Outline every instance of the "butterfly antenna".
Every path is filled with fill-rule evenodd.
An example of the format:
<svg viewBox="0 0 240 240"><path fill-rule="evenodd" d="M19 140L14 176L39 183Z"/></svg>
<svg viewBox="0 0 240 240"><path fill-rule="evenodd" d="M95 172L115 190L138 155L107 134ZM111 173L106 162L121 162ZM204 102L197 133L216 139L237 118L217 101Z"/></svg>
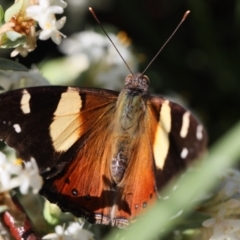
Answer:
<svg viewBox="0 0 240 240"><path fill-rule="evenodd" d="M107 33L100 22L96 15L94 11L90 6L89 9L89 10L97 22L100 26L102 30L110 41L116 50L123 61L128 69L132 75L134 75L127 63L119 51L116 46Z"/></svg>
<svg viewBox="0 0 240 240"><path fill-rule="evenodd" d="M144 70L141 75L145 75L144 74L152 63L157 57L164 48L168 43L177 31L182 24L186 19L190 12L189 10L187 11L186 11L182 19L173 32L166 41L163 45L159 50L157 53L147 66Z"/></svg>

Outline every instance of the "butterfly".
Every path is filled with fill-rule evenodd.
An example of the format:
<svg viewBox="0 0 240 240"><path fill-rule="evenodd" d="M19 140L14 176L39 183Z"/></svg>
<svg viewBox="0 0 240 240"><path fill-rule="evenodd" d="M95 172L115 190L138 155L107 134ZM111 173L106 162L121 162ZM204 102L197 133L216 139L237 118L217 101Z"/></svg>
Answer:
<svg viewBox="0 0 240 240"><path fill-rule="evenodd" d="M175 103L158 96L151 96L148 91L149 81L147 76L140 74L130 74L125 81L125 86L121 92L94 88L88 88L53 86L34 87L15 90L0 94L0 138L16 150L18 156L27 161L34 157L45 180L41 192L47 199L56 204L64 211L72 212L75 216L82 217L93 223L124 227L128 225L149 206L156 202L159 197L158 191L188 164L202 154L206 148L207 136L203 125L187 110Z"/></svg>

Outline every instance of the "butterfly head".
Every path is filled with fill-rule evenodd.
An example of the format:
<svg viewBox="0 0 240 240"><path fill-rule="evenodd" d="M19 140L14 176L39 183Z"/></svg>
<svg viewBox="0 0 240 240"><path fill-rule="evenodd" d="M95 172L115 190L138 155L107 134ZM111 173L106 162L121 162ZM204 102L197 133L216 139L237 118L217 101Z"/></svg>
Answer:
<svg viewBox="0 0 240 240"><path fill-rule="evenodd" d="M135 75L130 74L126 77L125 84L125 89L133 90L138 91L144 94L148 93L148 87L150 82L149 79L146 75L143 75L140 73L136 74L133 74Z"/></svg>

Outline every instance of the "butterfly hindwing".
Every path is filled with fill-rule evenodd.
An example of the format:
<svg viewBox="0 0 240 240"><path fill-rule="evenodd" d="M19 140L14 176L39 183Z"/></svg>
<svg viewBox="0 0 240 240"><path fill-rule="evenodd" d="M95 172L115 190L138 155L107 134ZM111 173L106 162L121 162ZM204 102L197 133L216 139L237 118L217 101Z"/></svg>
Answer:
<svg viewBox="0 0 240 240"><path fill-rule="evenodd" d="M205 151L207 140L207 136L203 126L190 112L174 102L158 97L151 97L149 100L149 105L153 115L152 120L152 124L154 119L158 120L158 124L154 131L155 133L155 138L152 144L153 148L153 152L156 169L156 180L158 191L167 182L178 173L184 169L192 161L199 157Z"/></svg>
<svg viewBox="0 0 240 240"><path fill-rule="evenodd" d="M147 102L147 106L142 123L139 118L141 128L139 131L136 141L137 148L132 154L131 159L134 159L129 164L122 181L119 185L119 198L116 203L115 212L117 217L118 225L128 224L122 219L128 219L131 221L161 196L158 192L163 186L177 174L186 168L187 164L197 158L204 150L206 146L206 132L201 124L190 112L179 105L163 98L159 97L150 97Z"/></svg>

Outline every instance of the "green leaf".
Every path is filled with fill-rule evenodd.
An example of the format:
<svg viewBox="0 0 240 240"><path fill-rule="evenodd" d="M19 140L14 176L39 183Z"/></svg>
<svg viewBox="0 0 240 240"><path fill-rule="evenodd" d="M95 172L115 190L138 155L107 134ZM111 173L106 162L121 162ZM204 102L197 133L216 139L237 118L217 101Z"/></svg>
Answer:
<svg viewBox="0 0 240 240"><path fill-rule="evenodd" d="M13 61L8 59L0 58L0 70L6 70L21 71L28 71L28 69L23 65L15 61Z"/></svg>
<svg viewBox="0 0 240 240"><path fill-rule="evenodd" d="M50 203L49 201L45 201L44 205L44 209L43 212L44 218L49 224L54 225L58 223L59 223L59 217L62 212L61 211L57 205L55 204Z"/></svg>
<svg viewBox="0 0 240 240"><path fill-rule="evenodd" d="M8 31L6 34L7 37L13 42L20 38L23 38L21 37L26 36L15 31Z"/></svg>
<svg viewBox="0 0 240 240"><path fill-rule="evenodd" d="M0 25L2 23L4 16L4 11L1 5L0 6Z"/></svg>
<svg viewBox="0 0 240 240"><path fill-rule="evenodd" d="M19 14L19 12L21 12L20 10L22 9L23 3L24 0L19 0L6 10L5 15L5 22L9 22L12 17Z"/></svg>
<svg viewBox="0 0 240 240"><path fill-rule="evenodd" d="M1 40L1 48L15 48L22 45L26 42L26 37L25 35L17 34L13 33L13 31L9 32L3 35L2 39ZM14 40L12 41L9 37L8 39L8 35Z"/></svg>
<svg viewBox="0 0 240 240"><path fill-rule="evenodd" d="M56 84L61 85L70 85L74 84L74 80L82 74L89 66L89 62L87 58L84 54L78 54L70 56L55 59L48 61L43 62L39 67L44 74L51 83L51 84L56 85Z"/></svg>
<svg viewBox="0 0 240 240"><path fill-rule="evenodd" d="M38 70L39 69L34 68L27 71L20 71L0 70L0 85L4 90L5 91L16 89L29 87L36 86L44 86L49 85L48 81L42 76Z"/></svg>

